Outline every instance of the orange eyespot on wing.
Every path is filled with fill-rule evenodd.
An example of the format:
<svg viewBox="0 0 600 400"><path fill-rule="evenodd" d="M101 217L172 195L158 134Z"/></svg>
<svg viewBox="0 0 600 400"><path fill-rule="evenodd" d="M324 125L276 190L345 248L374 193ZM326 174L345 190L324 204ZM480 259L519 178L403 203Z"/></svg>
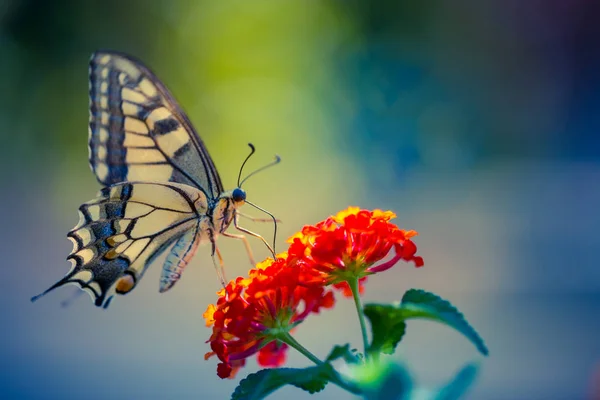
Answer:
<svg viewBox="0 0 600 400"><path fill-rule="evenodd" d="M132 274L126 274L117 281L115 289L116 293L121 294L125 294L129 292L133 289L135 285L135 280Z"/></svg>

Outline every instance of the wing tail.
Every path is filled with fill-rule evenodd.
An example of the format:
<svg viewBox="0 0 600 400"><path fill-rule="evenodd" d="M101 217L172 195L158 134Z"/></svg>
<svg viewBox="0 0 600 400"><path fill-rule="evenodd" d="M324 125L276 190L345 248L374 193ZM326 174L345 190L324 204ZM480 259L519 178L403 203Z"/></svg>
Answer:
<svg viewBox="0 0 600 400"><path fill-rule="evenodd" d="M57 288L62 286L68 283L68 279L65 277L41 293L32 297L30 299L32 303L35 302L46 295L50 292Z"/></svg>

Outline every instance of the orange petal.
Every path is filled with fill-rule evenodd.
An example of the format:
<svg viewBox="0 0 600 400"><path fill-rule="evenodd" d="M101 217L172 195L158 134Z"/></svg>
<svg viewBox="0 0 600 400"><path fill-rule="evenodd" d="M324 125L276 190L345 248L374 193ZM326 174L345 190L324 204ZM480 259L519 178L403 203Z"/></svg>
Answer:
<svg viewBox="0 0 600 400"><path fill-rule="evenodd" d="M348 208L339 212L334 216L332 217L334 221L340 224L344 222L345 218L351 215L356 215L362 210L358 207L353 206L349 206Z"/></svg>
<svg viewBox="0 0 600 400"><path fill-rule="evenodd" d="M383 211L379 209L375 209L372 213L372 219L380 219L385 221L389 221L391 219L396 218L396 214L391 211Z"/></svg>
<svg viewBox="0 0 600 400"><path fill-rule="evenodd" d="M217 308L212 304L209 304L209 305L206 310L202 315L203 317L206 321L206 326L209 327L215 324L214 314Z"/></svg>

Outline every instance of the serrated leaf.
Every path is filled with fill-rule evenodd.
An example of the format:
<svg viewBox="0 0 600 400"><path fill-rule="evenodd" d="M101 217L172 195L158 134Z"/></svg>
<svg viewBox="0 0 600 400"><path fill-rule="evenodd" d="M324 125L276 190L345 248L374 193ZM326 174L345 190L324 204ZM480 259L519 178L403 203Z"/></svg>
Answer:
<svg viewBox="0 0 600 400"><path fill-rule="evenodd" d="M406 318L424 318L441 322L459 331L471 341L482 354L487 356L489 352L483 340L471 325L467 322L462 313L455 308L451 303L432 293L418 289L410 289L404 295L400 305Z"/></svg>
<svg viewBox="0 0 600 400"><path fill-rule="evenodd" d="M456 329L468 338L482 354L488 355L488 350L483 340L465 319L463 315L449 302L432 293L421 290L411 289L405 293L400 304L367 304L364 308L364 314L370 319L372 330L372 342L369 348L369 353L378 353L393 354L397 345L403 337L406 328L405 321L409 319L423 318L440 322Z"/></svg>
<svg viewBox="0 0 600 400"><path fill-rule="evenodd" d="M405 332L406 327L405 320L402 310L397 307L390 305L384 305L370 304L364 307L364 313L370 321L372 330L372 341L368 350L369 353L376 353L393 354L397 345L401 340Z"/></svg>
<svg viewBox="0 0 600 400"><path fill-rule="evenodd" d="M286 368L264 369L249 375L241 381L235 390L232 395L231 400L258 400L266 397L281 387L289 384L304 390L312 394L323 390L328 382L331 369L330 364L323 364L323 365L301 369L295 368Z"/></svg>
<svg viewBox="0 0 600 400"><path fill-rule="evenodd" d="M350 351L350 347L349 343L344 345L335 345L333 348L330 352L326 359L327 363L344 357L344 355Z"/></svg>
<svg viewBox="0 0 600 400"><path fill-rule="evenodd" d="M331 362L341 358L345 361L350 364L354 364L360 362L360 358L355 354L355 350L351 350L349 344L345 344L344 346L338 345L334 346L330 353L327 357L325 361L327 362Z"/></svg>
<svg viewBox="0 0 600 400"><path fill-rule="evenodd" d="M456 400L462 398L463 396L473 383L477 375L478 367L476 364L468 364L462 368L448 384L439 390L437 394L434 398L434 400Z"/></svg>

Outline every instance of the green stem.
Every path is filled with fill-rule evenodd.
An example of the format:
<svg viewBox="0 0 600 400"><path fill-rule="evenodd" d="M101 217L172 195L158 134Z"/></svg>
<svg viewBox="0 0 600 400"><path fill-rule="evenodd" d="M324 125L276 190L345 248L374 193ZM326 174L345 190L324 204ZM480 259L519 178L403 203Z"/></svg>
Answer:
<svg viewBox="0 0 600 400"><path fill-rule="evenodd" d="M322 361L299 343L295 339L290 333L286 332L278 336L279 340L287 344L302 354L317 365L321 365L325 363Z"/></svg>
<svg viewBox="0 0 600 400"><path fill-rule="evenodd" d="M354 278L347 281L349 285L352 292L357 313L360 324L361 331L364 350L365 357L368 358L369 356L367 351L369 347L369 345L365 318L364 316L362 303L360 298L359 287L359 282L358 278Z"/></svg>
<svg viewBox="0 0 600 400"><path fill-rule="evenodd" d="M278 335L278 340L287 344L291 347L295 349L317 365L320 366L326 364L326 363L322 361L303 346L290 334L287 332L282 334ZM334 368L330 366L328 375L329 381L353 394L361 394L362 390L353 383L343 378L341 374L337 372Z"/></svg>

